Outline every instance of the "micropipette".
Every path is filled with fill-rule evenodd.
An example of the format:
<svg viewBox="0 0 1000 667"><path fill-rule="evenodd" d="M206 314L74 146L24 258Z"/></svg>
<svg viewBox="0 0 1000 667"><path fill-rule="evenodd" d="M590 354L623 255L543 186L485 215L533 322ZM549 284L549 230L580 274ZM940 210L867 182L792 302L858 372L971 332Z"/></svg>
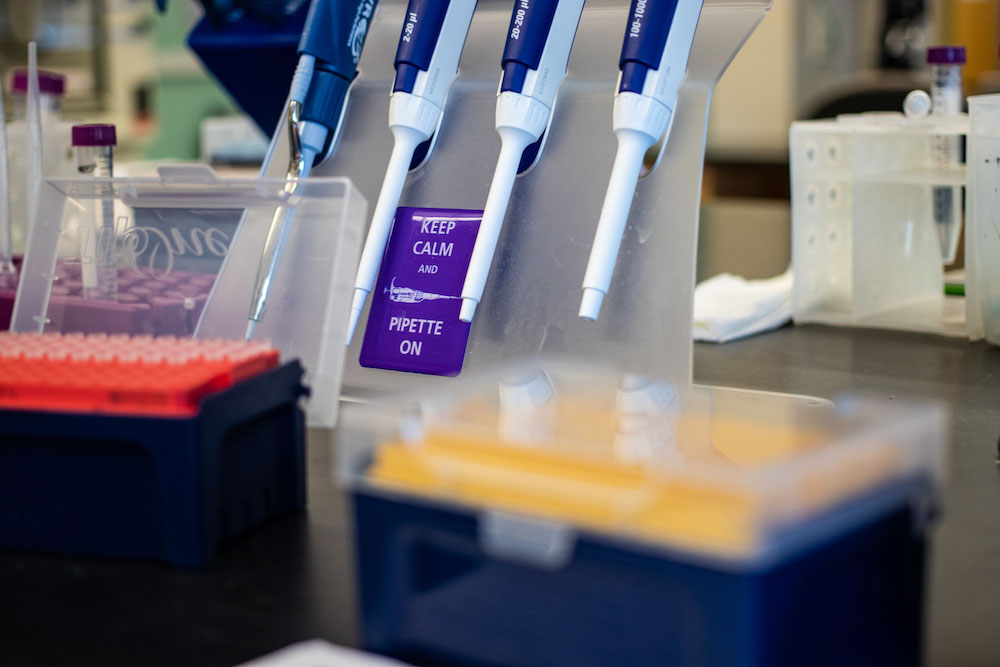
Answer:
<svg viewBox="0 0 1000 667"><path fill-rule="evenodd" d="M12 289L16 287L17 279L17 270L12 257L12 224L7 143L6 120L2 93L0 93L0 187L2 191L0 195L0 289ZM0 81L0 92L4 89Z"/></svg>
<svg viewBox="0 0 1000 667"><path fill-rule="evenodd" d="M441 122L448 90L457 73L458 66L477 0L409 0L395 60L396 75L390 100L389 126L394 138L394 145L359 264L346 343L350 344L368 295L373 288L401 193L416 149L436 135Z"/></svg>
<svg viewBox="0 0 1000 667"><path fill-rule="evenodd" d="M288 133L290 155L285 192L290 196L295 192L298 178L305 178L314 166L332 154L339 136L350 86L357 74L357 65L378 0L312 0L299 46L299 61L290 87L284 131ZM279 207L275 212L269 227L256 278L250 309L246 338L251 339L257 323L263 318L268 296L290 232L295 213L294 207Z"/></svg>
<svg viewBox="0 0 1000 667"><path fill-rule="evenodd" d="M496 128L501 140L501 149L462 292L461 321L471 322L483 293L512 190L525 149L541 139L548 128L557 91L565 75L571 49L583 7L584 0L516 0L502 59L503 76L500 85L496 110Z"/></svg>
<svg viewBox="0 0 1000 667"><path fill-rule="evenodd" d="M619 65L621 71L614 106L614 129L618 142L618 149L583 283L583 297L578 315L585 320L597 320L604 297L608 290L646 151L662 139L665 147L673 119L680 86L684 78L690 52L704 0L632 0Z"/></svg>

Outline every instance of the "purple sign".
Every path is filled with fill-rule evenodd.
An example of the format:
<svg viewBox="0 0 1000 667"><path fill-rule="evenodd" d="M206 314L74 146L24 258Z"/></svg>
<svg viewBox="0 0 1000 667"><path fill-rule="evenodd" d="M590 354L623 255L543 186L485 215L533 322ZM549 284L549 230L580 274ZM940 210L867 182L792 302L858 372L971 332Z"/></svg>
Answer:
<svg viewBox="0 0 1000 667"><path fill-rule="evenodd" d="M461 293L483 211L466 210L398 207L375 288L371 295L371 306L360 356L361 366L419 373L452 376L461 373L471 324L460 321Z"/></svg>

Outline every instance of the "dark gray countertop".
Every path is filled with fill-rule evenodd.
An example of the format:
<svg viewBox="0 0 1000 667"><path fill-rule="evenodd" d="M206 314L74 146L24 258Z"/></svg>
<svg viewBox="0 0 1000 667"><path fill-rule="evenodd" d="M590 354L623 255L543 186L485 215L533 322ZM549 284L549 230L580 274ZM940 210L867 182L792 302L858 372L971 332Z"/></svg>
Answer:
<svg viewBox="0 0 1000 667"><path fill-rule="evenodd" d="M318 636L349 645L357 639L347 512L343 498L333 485L329 432L310 433L309 513L275 519L224 547L216 564L203 572L178 571L156 564L89 558L0 552L0 665L229 665L300 640ZM1000 481L996 461L1000 421L1000 348L931 336L810 326L784 329L737 343L695 346L694 379L698 383L806 394L831 398L844 391L857 391L890 400L939 400L952 408L950 479L944 503L945 515L935 531L930 562L927 665L1000 665L1000 527Z"/></svg>
<svg viewBox="0 0 1000 667"><path fill-rule="evenodd" d="M890 400L938 400L951 409L950 477L944 503L944 515L934 534L930 561L927 636L927 665L1000 665L1000 634L996 630L1000 616L1000 476L997 465L997 445L1000 434L1000 348L956 339L906 333L809 326L784 329L744 341L719 346L695 344L694 376L697 383L796 393L832 398L842 392L852 391Z"/></svg>

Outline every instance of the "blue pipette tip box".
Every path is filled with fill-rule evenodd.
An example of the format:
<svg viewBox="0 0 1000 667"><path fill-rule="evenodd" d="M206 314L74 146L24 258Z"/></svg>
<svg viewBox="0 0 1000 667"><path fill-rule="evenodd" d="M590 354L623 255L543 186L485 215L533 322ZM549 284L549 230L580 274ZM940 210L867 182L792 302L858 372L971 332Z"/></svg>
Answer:
<svg viewBox="0 0 1000 667"><path fill-rule="evenodd" d="M363 648L418 665L703 665L745 667L816 665L919 665L921 660L926 545L941 496L946 420L940 408L844 398L832 403L807 397L718 389L688 389L669 408L663 400L675 386L662 380L635 394L625 373L574 362L507 365L365 405L352 405L339 415L337 445L341 472L353 505ZM548 392L532 390L531 408L514 390L541 376Z"/></svg>
<svg viewBox="0 0 1000 667"><path fill-rule="evenodd" d="M220 544L269 518L305 507L305 421L299 399L304 393L301 365L296 360L266 371L204 398L197 416L180 418L8 410L0 411L0 548L159 560L180 567L202 567L214 560Z"/></svg>
<svg viewBox="0 0 1000 667"><path fill-rule="evenodd" d="M905 500L914 479L871 495L825 519L851 522L851 512L869 502L885 502L885 511L774 566L732 572L678 557L668 549L640 548L633 542L584 531L577 533L566 563L550 568L496 556L485 549L478 514L433 502L415 502L412 497L353 492L363 648L417 665L708 665L758 667L809 665L920 665L926 535L915 528L914 515Z"/></svg>

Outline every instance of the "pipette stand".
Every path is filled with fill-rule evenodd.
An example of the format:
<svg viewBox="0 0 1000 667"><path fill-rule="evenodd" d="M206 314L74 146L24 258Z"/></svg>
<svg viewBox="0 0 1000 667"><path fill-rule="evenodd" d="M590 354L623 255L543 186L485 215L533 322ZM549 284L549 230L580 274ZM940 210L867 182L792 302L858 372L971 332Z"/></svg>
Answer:
<svg viewBox="0 0 1000 667"><path fill-rule="evenodd" d="M638 184L611 287L598 322L585 322L578 317L582 281L617 146L611 123L620 49L628 10L627 2L589 4L582 16L565 80L559 92L547 141L535 166L516 181L485 292L472 327L464 371L513 360L572 355L633 372L690 383L692 368L692 311L697 232L707 116L713 88L734 55L767 12L770 1L707 2L704 7L666 151L657 167ZM510 2L481 1L473 20L457 78L452 86L437 143L426 161L410 174L399 205L482 209L501 145L494 123L500 60L511 11ZM374 206L393 145L387 123L393 64L405 3L384 1L372 26L334 156L314 171L314 175L347 175ZM364 368L358 361L368 315L366 308L345 361L344 398L360 398L428 382L428 376ZM279 177L287 164L287 145L276 145L267 173Z"/></svg>

